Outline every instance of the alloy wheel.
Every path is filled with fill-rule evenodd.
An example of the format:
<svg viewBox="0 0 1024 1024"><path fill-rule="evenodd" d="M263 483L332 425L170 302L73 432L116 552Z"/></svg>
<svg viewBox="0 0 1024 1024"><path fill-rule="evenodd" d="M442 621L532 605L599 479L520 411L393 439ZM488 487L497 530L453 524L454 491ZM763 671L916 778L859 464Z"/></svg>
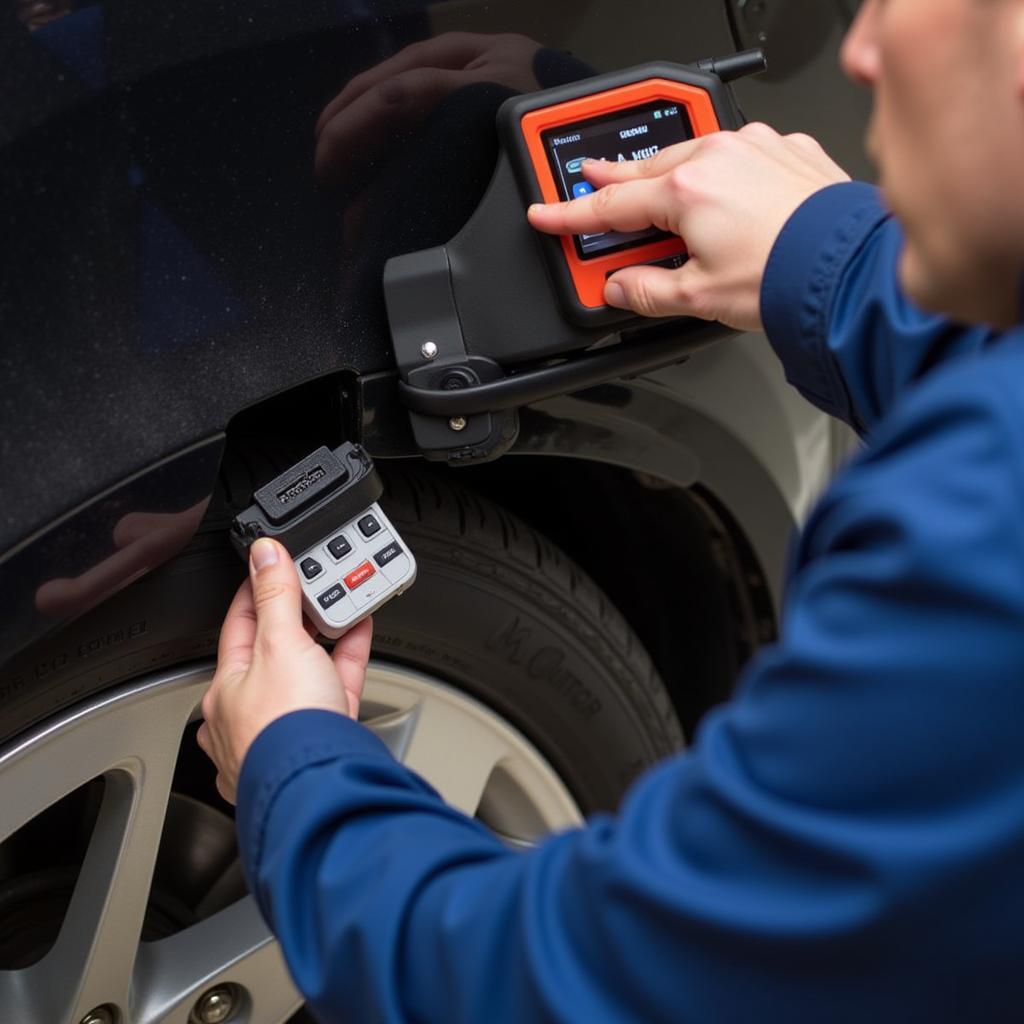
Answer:
<svg viewBox="0 0 1024 1024"><path fill-rule="evenodd" d="M212 676L210 665L143 678L59 715L0 751L0 848L43 812L93 780L102 779L102 794L90 836L54 941L29 965L0 971L0 1006L19 1009L17 1020L35 1024L193 1024L200 1020L284 1024L301 1005L277 946L250 897L210 902L214 891L239 891L238 858L223 866L223 846L232 842L216 811L172 791L182 741ZM483 821L513 847L528 847L549 831L581 822L580 810L550 765L529 741L492 710L434 678L406 668L374 662L369 669L361 717L397 757L428 780L448 802ZM154 868L160 858L186 864L203 861L181 848L183 835L195 836L201 824L209 847L221 850L220 867L202 878L211 912L184 926L164 928L160 938L145 940L144 924L154 915ZM175 885L196 887L196 874L181 867ZM178 821L189 820L192 831L182 830Z"/></svg>

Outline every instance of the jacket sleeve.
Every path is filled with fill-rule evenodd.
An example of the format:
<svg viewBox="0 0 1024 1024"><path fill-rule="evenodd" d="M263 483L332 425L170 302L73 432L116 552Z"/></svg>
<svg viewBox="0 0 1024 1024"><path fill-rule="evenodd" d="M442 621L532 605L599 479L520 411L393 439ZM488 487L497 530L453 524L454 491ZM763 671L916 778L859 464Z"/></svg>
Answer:
<svg viewBox="0 0 1024 1024"><path fill-rule="evenodd" d="M762 285L762 317L768 339L784 365L787 378L813 404L848 423L862 435L872 431L906 387L945 360L982 349L997 336L985 328L960 326L916 309L899 289L897 267L904 240L900 226L884 211L877 188L860 182L831 186L810 197L789 220L773 248Z"/></svg>
<svg viewBox="0 0 1024 1024"><path fill-rule="evenodd" d="M807 526L781 642L750 667L733 702L707 716L693 749L652 769L631 788L617 817L599 816L524 853L507 851L478 824L449 808L359 725L323 711L298 712L274 722L258 737L243 766L237 811L240 846L251 887L318 1019L327 1022L657 1022L1014 1020L1023 994L1018 954L1024 943L1024 747L1023 743L1024 541L1021 409L1007 417L988 384L968 373L916 391L898 429L884 431L831 490Z"/></svg>

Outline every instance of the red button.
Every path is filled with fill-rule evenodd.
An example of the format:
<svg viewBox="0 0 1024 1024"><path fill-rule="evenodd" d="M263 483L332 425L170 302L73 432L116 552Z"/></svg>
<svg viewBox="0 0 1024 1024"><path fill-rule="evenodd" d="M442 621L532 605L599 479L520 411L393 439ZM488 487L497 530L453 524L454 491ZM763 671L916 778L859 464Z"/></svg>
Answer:
<svg viewBox="0 0 1024 1024"><path fill-rule="evenodd" d="M354 570L344 578L344 582L349 590L354 589L374 575L376 571L368 560Z"/></svg>

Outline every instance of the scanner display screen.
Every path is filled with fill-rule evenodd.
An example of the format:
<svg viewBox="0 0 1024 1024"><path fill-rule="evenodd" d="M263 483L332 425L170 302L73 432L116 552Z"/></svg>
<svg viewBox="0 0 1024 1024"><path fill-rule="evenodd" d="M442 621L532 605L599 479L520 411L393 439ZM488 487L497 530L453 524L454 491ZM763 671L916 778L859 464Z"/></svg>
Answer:
<svg viewBox="0 0 1024 1024"><path fill-rule="evenodd" d="M582 175L582 163L585 158L619 161L647 159L666 147L694 137L692 125L685 108L672 101L657 101L643 106L547 130L541 135L555 181L563 199L578 198L595 190ZM580 259L587 259L646 244L670 236L657 229L651 228L643 231L626 233L611 231L597 234L573 236Z"/></svg>

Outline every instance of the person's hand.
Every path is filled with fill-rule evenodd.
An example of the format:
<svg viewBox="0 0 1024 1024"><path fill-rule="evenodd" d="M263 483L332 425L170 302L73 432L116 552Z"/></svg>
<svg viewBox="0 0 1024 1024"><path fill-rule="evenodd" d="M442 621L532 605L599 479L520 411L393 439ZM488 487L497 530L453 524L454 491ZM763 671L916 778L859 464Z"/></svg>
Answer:
<svg viewBox="0 0 1024 1024"><path fill-rule="evenodd" d="M421 122L446 96L467 85L479 82L499 83L522 93L540 88L533 74L533 60L541 44L516 33L495 35L453 32L410 45L380 64L354 77L322 111L316 124L315 175L320 184L329 185L341 180L352 163L369 167L406 127Z"/></svg>
<svg viewBox="0 0 1024 1024"><path fill-rule="evenodd" d="M630 162L587 161L583 174L598 190L578 200L530 207L529 220L536 229L554 234L596 233L611 230L630 232L654 226L684 238L690 258L681 268L631 267L610 276L604 293L607 304L648 316L689 316L718 321L741 330L761 330L760 297L762 279L773 246L786 221L807 198L828 185L850 179L815 140L803 134L782 136L766 125L753 123L736 132L720 132L666 148L649 160Z"/></svg>
<svg viewBox="0 0 1024 1024"><path fill-rule="evenodd" d="M243 583L229 609L219 640L217 670L202 703L203 723L196 739L218 768L217 787L223 798L234 804L239 772L249 747L260 732L274 720L290 712L305 709L327 709L356 719L372 640L372 620L366 618L341 638L330 655L314 641L311 627L304 626L301 608L301 591L295 567L285 548L266 537L255 542L250 550L250 579Z"/></svg>

